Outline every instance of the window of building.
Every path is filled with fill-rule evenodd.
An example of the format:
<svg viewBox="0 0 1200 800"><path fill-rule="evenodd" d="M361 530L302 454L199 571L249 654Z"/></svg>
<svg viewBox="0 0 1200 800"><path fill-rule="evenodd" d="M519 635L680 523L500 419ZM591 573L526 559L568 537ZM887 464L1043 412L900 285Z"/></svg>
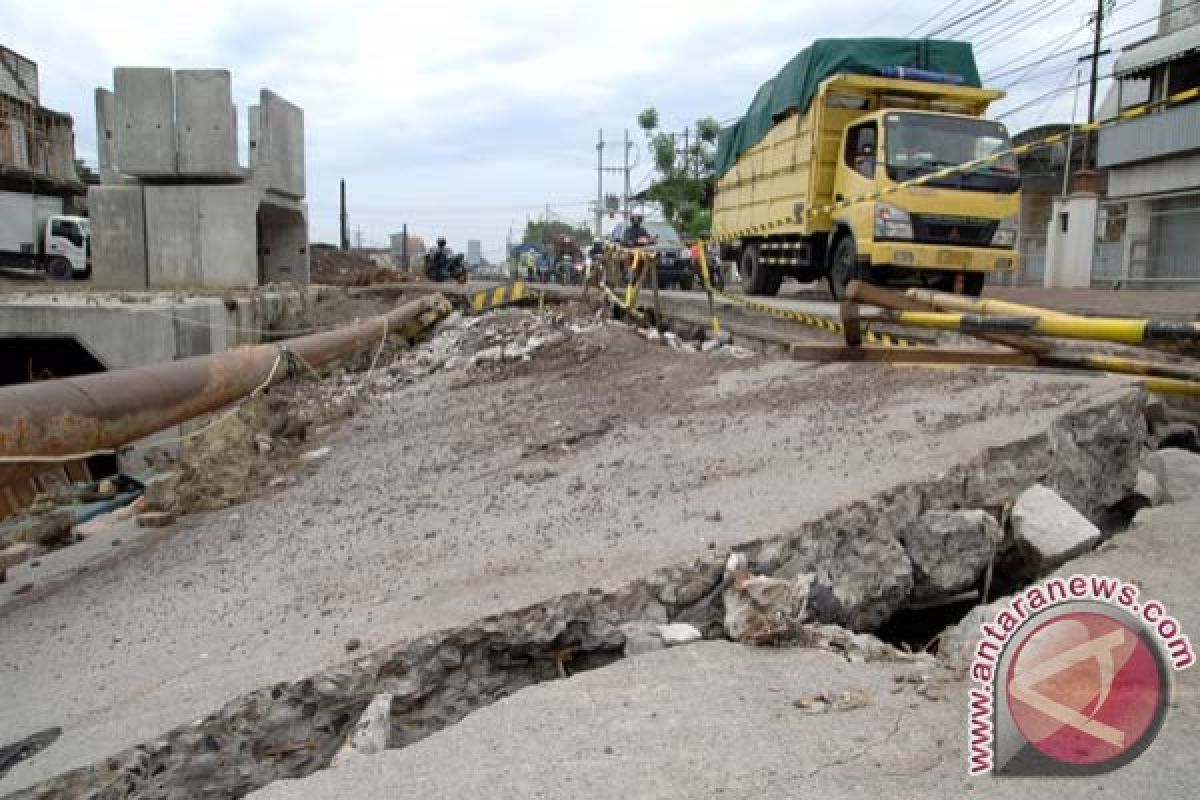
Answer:
<svg viewBox="0 0 1200 800"><path fill-rule="evenodd" d="M1167 95L1170 96L1193 88L1200 87L1200 54L1194 54L1184 58L1170 63L1166 68L1167 80Z"/></svg>
<svg viewBox="0 0 1200 800"><path fill-rule="evenodd" d="M1119 110L1124 111L1131 108L1149 103L1153 98L1154 81L1152 77L1128 78L1122 80L1119 89Z"/></svg>

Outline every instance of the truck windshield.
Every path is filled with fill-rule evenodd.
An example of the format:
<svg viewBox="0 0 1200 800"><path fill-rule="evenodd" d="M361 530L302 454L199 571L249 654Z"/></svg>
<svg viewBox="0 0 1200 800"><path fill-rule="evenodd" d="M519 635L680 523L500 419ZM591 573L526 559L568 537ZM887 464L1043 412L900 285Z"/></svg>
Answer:
<svg viewBox="0 0 1200 800"><path fill-rule="evenodd" d="M677 245L681 244L681 239L678 233L668 224L662 222L648 221L644 225L645 229L655 238L657 244L662 244Z"/></svg>
<svg viewBox="0 0 1200 800"><path fill-rule="evenodd" d="M979 159L1012 147L1004 125L994 121L927 114L889 114L886 119L886 165L889 178L895 181L907 181L925 174ZM1008 154L977 168L928 181L926 185L982 191L1014 192L1020 187L1020 180L1015 156Z"/></svg>

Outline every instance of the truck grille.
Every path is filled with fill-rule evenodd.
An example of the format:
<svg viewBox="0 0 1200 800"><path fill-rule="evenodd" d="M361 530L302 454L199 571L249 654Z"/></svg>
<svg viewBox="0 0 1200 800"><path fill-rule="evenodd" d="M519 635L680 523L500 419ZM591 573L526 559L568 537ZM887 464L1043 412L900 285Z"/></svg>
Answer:
<svg viewBox="0 0 1200 800"><path fill-rule="evenodd" d="M922 214L912 214L914 243L974 246L989 246L999 221L983 218Z"/></svg>

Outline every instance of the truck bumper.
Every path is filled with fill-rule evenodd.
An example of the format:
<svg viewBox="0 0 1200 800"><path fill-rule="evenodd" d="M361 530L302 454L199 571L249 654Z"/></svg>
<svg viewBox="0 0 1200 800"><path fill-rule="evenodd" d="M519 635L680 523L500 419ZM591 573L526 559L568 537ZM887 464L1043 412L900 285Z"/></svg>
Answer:
<svg viewBox="0 0 1200 800"><path fill-rule="evenodd" d="M1019 268L1020 255L1017 251L995 248L965 247L950 247L941 245L911 244L903 242L880 242L872 244L869 256L872 264L881 266L888 265L900 268L927 270L999 273L1014 272Z"/></svg>

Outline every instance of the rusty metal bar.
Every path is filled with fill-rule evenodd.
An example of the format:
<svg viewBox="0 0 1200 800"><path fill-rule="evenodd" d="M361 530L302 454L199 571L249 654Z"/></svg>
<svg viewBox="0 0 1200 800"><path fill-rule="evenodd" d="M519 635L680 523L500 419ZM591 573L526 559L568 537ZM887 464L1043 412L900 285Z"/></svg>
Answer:
<svg viewBox="0 0 1200 800"><path fill-rule="evenodd" d="M375 344L387 333L398 332L418 320L428 324L449 312L450 303L437 293L405 304L385 314L327 331L281 341L148 366L0 388L0 462L0 483L39 471L35 465L18 461L23 457L57 456L113 449L230 404L242 398L266 381L282 351L289 351L315 368ZM271 383L286 379L288 370L276 370Z"/></svg>

